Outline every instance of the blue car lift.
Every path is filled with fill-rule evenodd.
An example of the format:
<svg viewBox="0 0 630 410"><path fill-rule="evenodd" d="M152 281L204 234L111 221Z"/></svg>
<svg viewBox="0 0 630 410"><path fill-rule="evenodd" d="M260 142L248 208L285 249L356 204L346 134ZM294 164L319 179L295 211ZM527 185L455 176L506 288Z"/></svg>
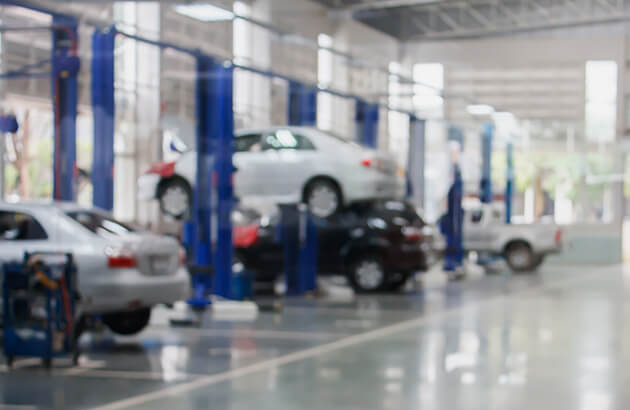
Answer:
<svg viewBox="0 0 630 410"><path fill-rule="evenodd" d="M80 67L80 61L77 54L78 48L77 20L72 17L57 14L53 14L53 26L57 28L52 33L53 43L51 61L54 128L53 196L56 200L71 201L76 197L75 180L77 175L76 158L76 127L77 105L77 79Z"/></svg>
<svg viewBox="0 0 630 410"><path fill-rule="evenodd" d="M113 210L114 196L114 129L115 111L114 78L114 60L115 30L95 30L92 37L91 92L92 101L94 139L92 171L91 176L93 188L93 205L109 211Z"/></svg>
<svg viewBox="0 0 630 410"><path fill-rule="evenodd" d="M317 258L317 228L316 223L305 204L280 204L280 216L279 237L284 249L284 273L287 295L299 295L315 290L317 286L316 281L318 263ZM287 111L287 120L290 125L301 126L315 126L316 122L317 103L317 89L289 79L289 95Z"/></svg>
<svg viewBox="0 0 630 410"><path fill-rule="evenodd" d="M512 208L513 195L514 175L513 152L513 143L509 140L506 145L506 173L505 202L505 220L506 224L511 224Z"/></svg>
<svg viewBox="0 0 630 410"><path fill-rule="evenodd" d="M491 167L492 145L494 126L487 122L483 127L483 131L481 136L482 140L481 148L482 160L482 164L480 186L480 199L482 203L491 203L493 199L491 176Z"/></svg>
<svg viewBox="0 0 630 410"><path fill-rule="evenodd" d="M357 98L355 108L356 134L357 135L356 140L361 144L371 148L378 148L378 131L379 109L379 104L372 104Z"/></svg>
<svg viewBox="0 0 630 410"><path fill-rule="evenodd" d="M288 80L287 124L294 126L316 126L317 98L317 89L293 80Z"/></svg>
<svg viewBox="0 0 630 410"><path fill-rule="evenodd" d="M99 172L92 173L95 186L94 204L106 207L112 204L113 192L110 188L113 163L113 128L114 124L113 83L113 44L115 36L119 35L162 48L169 48L192 56L196 61L195 101L196 105L197 181L193 197L193 211L183 230L183 243L193 255L193 280L194 294L189 304L196 308L205 308L210 302L209 297L210 293L226 298L230 298L232 269L232 239L231 210L234 203L232 183L233 121L232 99L233 66L211 57L197 50L146 38L121 31L112 26L104 30L97 30L93 37L93 98L95 127L99 124L99 130L95 130L95 137L104 139L99 142L102 151L95 151L95 162Z"/></svg>
<svg viewBox="0 0 630 410"><path fill-rule="evenodd" d="M42 77L47 74L42 72L29 73L29 69L40 68L44 65L50 63L51 90L54 124L53 185L53 196L54 200L72 201L75 197L75 181L77 172L76 163L76 127L77 105L77 79L80 68L80 60L78 56L78 36L77 32L78 22L76 18L36 5L14 0L2 0L1 5L20 7L50 15L52 19L52 25L48 27L36 27L30 29L51 29L52 48L50 61L46 60L10 73L7 78L26 76ZM29 30L29 27L24 27L23 30Z"/></svg>
<svg viewBox="0 0 630 410"><path fill-rule="evenodd" d="M462 207L463 185L460 168L458 164L454 164L453 169L453 182L448 192L447 200L448 206L447 212L441 220L440 227L446 238L446 244L445 259L443 269L448 272L453 272L462 267L464 254L463 245L463 212Z"/></svg>

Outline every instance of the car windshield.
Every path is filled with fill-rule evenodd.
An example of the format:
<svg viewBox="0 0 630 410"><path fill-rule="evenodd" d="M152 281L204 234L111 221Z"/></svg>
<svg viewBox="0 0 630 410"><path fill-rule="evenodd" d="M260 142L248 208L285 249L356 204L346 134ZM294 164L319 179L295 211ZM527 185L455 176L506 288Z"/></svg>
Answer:
<svg viewBox="0 0 630 410"><path fill-rule="evenodd" d="M95 234L105 237L114 235L115 236L119 236L138 231L139 230L127 224L118 221L102 213L91 211L71 211L65 213L71 218Z"/></svg>

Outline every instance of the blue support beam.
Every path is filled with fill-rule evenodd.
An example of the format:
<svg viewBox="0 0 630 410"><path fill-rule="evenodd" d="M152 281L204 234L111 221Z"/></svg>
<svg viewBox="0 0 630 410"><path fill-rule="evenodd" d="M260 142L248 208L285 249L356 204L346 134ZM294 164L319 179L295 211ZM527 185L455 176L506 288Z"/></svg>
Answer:
<svg viewBox="0 0 630 410"><path fill-rule="evenodd" d="M514 176L513 151L513 146L512 142L508 142L506 146L506 157L507 161L506 168L506 176L505 199L505 222L510 225L511 221L512 211Z"/></svg>
<svg viewBox="0 0 630 410"><path fill-rule="evenodd" d="M316 126L317 98L317 89L299 82L293 81L288 81L288 94L287 117L289 125L300 126Z"/></svg>
<svg viewBox="0 0 630 410"><path fill-rule="evenodd" d="M77 20L71 17L60 15L53 15L53 22L52 41L51 70L54 127L53 194L53 199L71 201L75 199L76 155L76 126L77 104L77 78L79 70L79 61L77 55L78 42L77 29Z"/></svg>
<svg viewBox="0 0 630 410"><path fill-rule="evenodd" d="M193 197L193 237L194 261L197 269L203 271L205 267L213 266L212 293L226 298L230 298L232 273L232 256L233 252L232 239L231 213L234 202L232 180L234 169L232 161L233 145L233 68L200 53L196 58L197 77L196 82L196 114L197 122L196 135L197 157L196 184Z"/></svg>
<svg viewBox="0 0 630 410"><path fill-rule="evenodd" d="M462 207L463 183L460 170L459 165L455 164L453 170L453 182L448 192L447 201L448 208L440 223L441 232L446 236L446 246L443 269L446 271L456 271L462 267L464 258L463 241L463 211Z"/></svg>
<svg viewBox="0 0 630 410"><path fill-rule="evenodd" d="M491 203L493 198L491 179L491 167L492 145L494 131L494 127L491 123L486 123L483 128L481 145L482 153L482 165L480 187L480 200L484 203Z"/></svg>
<svg viewBox="0 0 630 410"><path fill-rule="evenodd" d="M196 80L195 84L196 90L196 141L197 153L196 184L193 195L193 215L192 215L194 235L193 247L194 263L197 267L209 267L212 262L211 231L212 205L211 197L212 193L212 178L214 166L211 117L212 119L213 101L212 90L210 84L214 60L210 57L200 54L196 59Z"/></svg>
<svg viewBox="0 0 630 410"><path fill-rule="evenodd" d="M210 117L211 135L214 141L215 153L214 171L216 176L216 199L213 203L213 212L216 222L216 240L214 258L215 272L213 286L214 294L228 298L231 292L233 251L231 213L234 205L233 186L233 179L234 167L232 159L233 155L234 123L233 118L233 66L216 61L211 68L211 75L209 79L210 93L212 99L212 113Z"/></svg>
<svg viewBox="0 0 630 410"><path fill-rule="evenodd" d="M361 144L371 148L378 148L378 131L379 109L379 104L371 104L361 100L356 100L355 114L357 141Z"/></svg>
<svg viewBox="0 0 630 410"><path fill-rule="evenodd" d="M95 30L92 39L91 89L94 137L93 158L91 176L93 188L93 205L109 211L113 210L114 192L113 188L114 164L114 131L115 111L114 88L114 59L115 29L103 31Z"/></svg>

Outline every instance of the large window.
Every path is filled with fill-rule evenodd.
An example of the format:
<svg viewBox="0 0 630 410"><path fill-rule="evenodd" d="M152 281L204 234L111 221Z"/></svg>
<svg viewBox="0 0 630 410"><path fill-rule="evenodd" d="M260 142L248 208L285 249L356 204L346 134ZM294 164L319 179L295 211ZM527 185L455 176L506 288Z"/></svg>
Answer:
<svg viewBox="0 0 630 410"><path fill-rule="evenodd" d="M422 63L414 65L413 72L413 80L419 83L414 86L414 105L418 113L422 118L429 119L441 119L444 117L442 91L444 84L444 69L442 64L436 63Z"/></svg>
<svg viewBox="0 0 630 410"><path fill-rule="evenodd" d="M328 49L333 46L333 41L331 37L325 34L319 34L318 39L319 50L318 51L318 81L319 85L325 88L331 86L333 78L334 59L332 52ZM316 119L318 128L324 130L332 131L333 123L333 96L325 92L319 92L317 98L317 112Z"/></svg>
<svg viewBox="0 0 630 410"><path fill-rule="evenodd" d="M587 141L599 143L614 142L616 133L617 67L616 61L586 61L586 85L586 107L585 105L586 137Z"/></svg>

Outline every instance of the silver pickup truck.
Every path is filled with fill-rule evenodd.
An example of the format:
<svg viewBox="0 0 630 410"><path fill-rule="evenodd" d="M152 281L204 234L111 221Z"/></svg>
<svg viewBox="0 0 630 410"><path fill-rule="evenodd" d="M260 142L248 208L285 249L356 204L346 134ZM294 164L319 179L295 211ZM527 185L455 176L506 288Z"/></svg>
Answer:
<svg viewBox="0 0 630 410"><path fill-rule="evenodd" d="M562 230L553 223L513 224L506 224L503 207L491 204L484 204L471 208L466 208L464 212L463 235L464 249L468 251L474 251L504 256L511 269L518 272L531 271L539 267L547 254L558 252L562 249Z"/></svg>

